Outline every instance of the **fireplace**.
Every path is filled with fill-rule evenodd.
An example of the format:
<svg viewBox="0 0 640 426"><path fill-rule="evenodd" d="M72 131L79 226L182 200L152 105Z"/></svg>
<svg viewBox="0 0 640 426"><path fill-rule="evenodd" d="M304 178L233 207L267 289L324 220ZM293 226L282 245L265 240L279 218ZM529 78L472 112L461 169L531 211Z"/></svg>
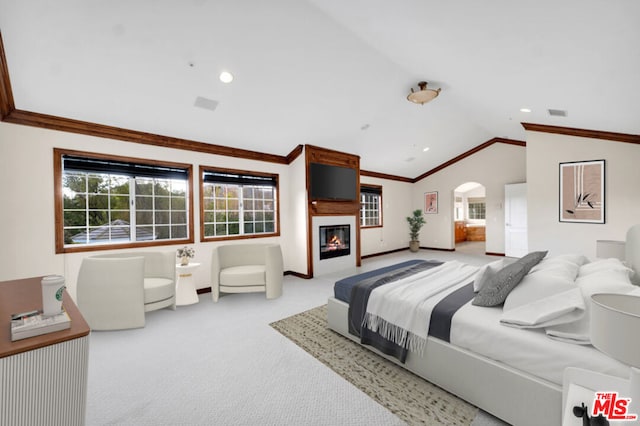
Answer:
<svg viewBox="0 0 640 426"><path fill-rule="evenodd" d="M340 225L320 226L319 229L320 255L320 260L350 255L350 224Z"/></svg>

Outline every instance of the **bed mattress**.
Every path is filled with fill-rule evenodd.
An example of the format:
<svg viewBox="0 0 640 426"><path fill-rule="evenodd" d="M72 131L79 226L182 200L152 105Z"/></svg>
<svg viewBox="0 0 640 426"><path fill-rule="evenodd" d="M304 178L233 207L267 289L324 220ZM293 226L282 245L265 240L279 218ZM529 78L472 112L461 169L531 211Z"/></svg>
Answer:
<svg viewBox="0 0 640 426"><path fill-rule="evenodd" d="M454 314L451 326L451 344L500 362L561 386L563 372L566 367L576 367L624 378L629 378L629 367L599 351L590 345L579 345L554 340L546 336L543 330L530 330L518 329L501 325L499 321L502 313L502 307L491 308L475 306L469 302Z"/></svg>

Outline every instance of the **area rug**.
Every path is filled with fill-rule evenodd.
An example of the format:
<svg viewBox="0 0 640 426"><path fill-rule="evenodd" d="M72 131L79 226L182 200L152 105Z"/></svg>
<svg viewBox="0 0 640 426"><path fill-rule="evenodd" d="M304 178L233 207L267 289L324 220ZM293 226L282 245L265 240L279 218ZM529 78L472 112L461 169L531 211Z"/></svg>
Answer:
<svg viewBox="0 0 640 426"><path fill-rule="evenodd" d="M470 425L478 412L477 408L406 370L366 349L335 332L327 327L327 309L324 305L269 324L275 329L403 420L410 425Z"/></svg>

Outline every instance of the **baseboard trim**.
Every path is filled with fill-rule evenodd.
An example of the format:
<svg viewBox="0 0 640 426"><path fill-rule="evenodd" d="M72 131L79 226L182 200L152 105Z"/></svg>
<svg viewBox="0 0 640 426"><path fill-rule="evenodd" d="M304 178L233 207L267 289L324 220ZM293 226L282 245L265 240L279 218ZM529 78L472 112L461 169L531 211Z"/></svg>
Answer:
<svg viewBox="0 0 640 426"><path fill-rule="evenodd" d="M405 248L397 249L381 252L361 256L361 259L366 259L368 258L380 256L394 253L407 250L410 249L407 247Z"/></svg>
<svg viewBox="0 0 640 426"><path fill-rule="evenodd" d="M449 248L442 248L426 247L422 247L421 245L420 249L430 250L439 251L444 251L451 252L455 251L455 248L447 249Z"/></svg>
<svg viewBox="0 0 640 426"><path fill-rule="evenodd" d="M287 275L292 275L299 278L306 279L312 279L313 277L307 274L304 274L293 271L285 271L284 273L285 277Z"/></svg>
<svg viewBox="0 0 640 426"><path fill-rule="evenodd" d="M489 252L485 252L485 255L494 256L500 256L504 257L505 255L505 253Z"/></svg>

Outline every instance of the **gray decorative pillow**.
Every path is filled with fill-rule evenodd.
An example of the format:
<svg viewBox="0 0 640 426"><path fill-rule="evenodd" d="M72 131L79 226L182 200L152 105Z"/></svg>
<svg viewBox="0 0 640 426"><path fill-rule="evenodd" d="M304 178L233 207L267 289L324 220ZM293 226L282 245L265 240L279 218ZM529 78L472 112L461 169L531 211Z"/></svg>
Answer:
<svg viewBox="0 0 640 426"><path fill-rule="evenodd" d="M538 251L529 253L516 261L515 263L521 263L525 268L525 275L536 265L547 255L548 251Z"/></svg>
<svg viewBox="0 0 640 426"><path fill-rule="evenodd" d="M509 294L518 284L526 274L526 267L523 263L515 262L498 271L493 277L490 277L472 301L472 305L488 307L497 306L503 304Z"/></svg>

